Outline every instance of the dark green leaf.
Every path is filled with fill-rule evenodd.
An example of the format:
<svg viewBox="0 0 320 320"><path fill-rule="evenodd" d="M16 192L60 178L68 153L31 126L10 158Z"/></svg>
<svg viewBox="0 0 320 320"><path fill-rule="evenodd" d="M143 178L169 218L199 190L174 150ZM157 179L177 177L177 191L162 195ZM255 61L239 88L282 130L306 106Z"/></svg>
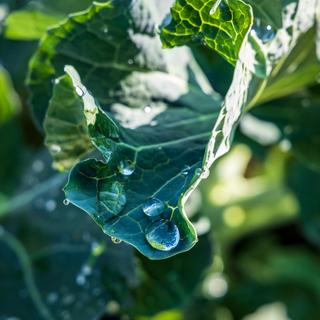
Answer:
<svg viewBox="0 0 320 320"><path fill-rule="evenodd" d="M122 126L99 108L94 99L80 81L79 76L73 68L67 66L66 70L72 78L75 89L82 96L85 114L91 139L104 158L105 162L94 159L85 160L74 167L71 173L68 184L65 188L66 196L69 201L88 212L107 234L130 243L148 257L154 259L161 259L189 249L195 244L196 233L184 213L184 194L201 174L202 161L213 121L217 117L218 109L215 114L211 109L212 100L208 97L197 95L198 99L202 99L202 103L197 110L186 104L194 97L183 96L171 105L155 104L147 110L132 109L131 123L122 123ZM149 113L154 113L152 120L155 124L143 124ZM172 81L171 90L176 85ZM159 134L151 134L156 129ZM118 116L126 116L120 112ZM142 121L140 126L138 121Z"/></svg>
<svg viewBox="0 0 320 320"><path fill-rule="evenodd" d="M183 207L185 193L201 175L206 146L219 111L220 97L212 92L208 95L203 93L196 81L202 77L201 72L194 73L192 63L187 70L186 64L190 59L184 50L180 50L180 62L170 54L162 53L159 41L155 36L154 23L147 6L141 8L138 2L123 0L94 6L87 12L73 17L60 27L52 30L44 40L32 62L29 82L34 94L34 103L36 114L41 122L47 107L47 101L52 85L52 79L62 72L65 65L70 64L78 70L84 85L73 67L65 68L72 76L75 92L82 97L84 110L92 142L104 157L105 162L95 159L90 159L80 163L72 170L66 192L69 200L89 213L108 235L131 243L147 256L154 259L164 258L189 249L196 241L195 231L185 215ZM163 203L162 210L155 220L163 219L162 225L152 224L155 217L150 217L142 210L150 198ZM86 50L91 40L94 44L90 51ZM118 45L118 37L125 40ZM59 118L67 119L64 112ZM172 238L166 238L168 231Z"/></svg>

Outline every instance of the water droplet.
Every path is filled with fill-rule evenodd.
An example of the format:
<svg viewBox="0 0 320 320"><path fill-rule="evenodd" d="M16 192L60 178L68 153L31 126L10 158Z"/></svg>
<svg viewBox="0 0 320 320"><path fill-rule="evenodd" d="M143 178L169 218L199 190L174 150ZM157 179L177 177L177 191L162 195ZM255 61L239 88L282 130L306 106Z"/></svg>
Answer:
<svg viewBox="0 0 320 320"><path fill-rule="evenodd" d="M210 170L206 168L206 169L203 170L201 174L201 176L203 179L207 179L208 178L210 174Z"/></svg>
<svg viewBox="0 0 320 320"><path fill-rule="evenodd" d="M68 199L64 199L63 202L64 205L67 206L71 203L70 202Z"/></svg>
<svg viewBox="0 0 320 320"><path fill-rule="evenodd" d="M108 32L108 28L107 27L103 27L103 32L106 33Z"/></svg>
<svg viewBox="0 0 320 320"><path fill-rule="evenodd" d="M150 198L152 199L148 199L144 204L142 208L143 212L148 216L153 217L157 216L163 213L165 207L164 203L160 200L156 198Z"/></svg>
<svg viewBox="0 0 320 320"><path fill-rule="evenodd" d="M123 175L126 176L131 176L135 169L134 163L133 162L129 160L124 160L126 161L121 161L118 167L119 172Z"/></svg>
<svg viewBox="0 0 320 320"><path fill-rule="evenodd" d="M128 59L128 64L131 65L134 63L133 59Z"/></svg>
<svg viewBox="0 0 320 320"><path fill-rule="evenodd" d="M75 88L77 95L78 93L78 96L82 97L84 95L84 91L78 86Z"/></svg>
<svg viewBox="0 0 320 320"><path fill-rule="evenodd" d="M60 79L58 78L54 80L54 84L59 84L60 83Z"/></svg>
<svg viewBox="0 0 320 320"><path fill-rule="evenodd" d="M171 14L167 14L163 20L162 22L163 26L167 26L171 23L172 19L172 18Z"/></svg>
<svg viewBox="0 0 320 320"><path fill-rule="evenodd" d="M146 106L144 109L145 114L146 113L150 113L152 109L150 106Z"/></svg>
<svg viewBox="0 0 320 320"><path fill-rule="evenodd" d="M147 228L146 233L146 238L150 245L154 248L163 251L169 251L175 248L178 244L180 239L180 235L178 227L171 221L160 220L153 223Z"/></svg>
<svg viewBox="0 0 320 320"><path fill-rule="evenodd" d="M119 244L123 241L115 237L111 237L111 241L115 244Z"/></svg>
<svg viewBox="0 0 320 320"><path fill-rule="evenodd" d="M56 153L57 153L61 152L61 148L60 146L56 144L52 144L50 147L51 152L55 154Z"/></svg>
<svg viewBox="0 0 320 320"><path fill-rule="evenodd" d="M202 173L202 169L201 168L197 168L195 171L195 175L198 176L200 176Z"/></svg>
<svg viewBox="0 0 320 320"><path fill-rule="evenodd" d="M276 35L271 25L263 26L260 21L257 21L254 25L251 31L254 34L264 43L266 43L274 39L275 35Z"/></svg>

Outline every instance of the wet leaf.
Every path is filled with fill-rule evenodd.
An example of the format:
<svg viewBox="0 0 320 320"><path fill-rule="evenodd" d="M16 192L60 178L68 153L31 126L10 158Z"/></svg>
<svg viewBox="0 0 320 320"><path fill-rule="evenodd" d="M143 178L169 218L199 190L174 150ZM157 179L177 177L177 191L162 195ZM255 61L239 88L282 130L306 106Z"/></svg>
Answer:
<svg viewBox="0 0 320 320"><path fill-rule="evenodd" d="M245 2L232 0L228 1L222 0L202 1L193 1L177 0L171 10L171 16L164 20L161 31L161 36L162 42L165 48L170 48L187 44L188 45L193 42L198 42L215 50L232 64L237 62L241 46L251 27L253 18L251 8Z"/></svg>

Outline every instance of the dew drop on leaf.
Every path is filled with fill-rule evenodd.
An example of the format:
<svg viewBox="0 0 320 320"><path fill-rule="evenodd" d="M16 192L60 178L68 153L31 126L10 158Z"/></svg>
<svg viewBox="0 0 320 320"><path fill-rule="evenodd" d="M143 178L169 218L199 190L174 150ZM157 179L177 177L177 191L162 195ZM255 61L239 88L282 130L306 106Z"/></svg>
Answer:
<svg viewBox="0 0 320 320"><path fill-rule="evenodd" d="M201 176L203 179L207 179L209 177L210 173L209 169L204 169L201 174Z"/></svg>
<svg viewBox="0 0 320 320"><path fill-rule="evenodd" d="M111 237L111 241L115 244L120 244L122 241L119 239L115 237Z"/></svg>
<svg viewBox="0 0 320 320"><path fill-rule="evenodd" d="M64 199L63 202L64 205L66 206L70 204L69 200L68 199Z"/></svg>
<svg viewBox="0 0 320 320"><path fill-rule="evenodd" d="M252 29L252 32L255 33L258 38L264 43L266 43L274 39L275 35L276 35L271 25L263 26L260 21L257 21L256 25L255 23Z"/></svg>
<svg viewBox="0 0 320 320"><path fill-rule="evenodd" d="M129 59L128 62L129 65L132 65L134 61L132 60L134 59Z"/></svg>
<svg viewBox="0 0 320 320"><path fill-rule="evenodd" d="M178 244L180 239L180 235L178 227L171 221L161 220L153 223L147 228L146 233L146 238L150 245L154 248L158 250L165 251L169 251L175 248Z"/></svg>
<svg viewBox="0 0 320 320"><path fill-rule="evenodd" d="M56 144L52 144L50 147L50 151L53 153L57 153L61 152L61 148L60 146Z"/></svg>
<svg viewBox="0 0 320 320"><path fill-rule="evenodd" d="M131 176L135 169L134 164L132 161L128 160L123 160L125 161L121 161L118 167L119 172L123 175L126 176Z"/></svg>
<svg viewBox="0 0 320 320"><path fill-rule="evenodd" d="M150 106L146 106L144 109L145 114L146 113L150 113L151 111L151 107Z"/></svg>
<svg viewBox="0 0 320 320"><path fill-rule="evenodd" d="M164 203L160 200L156 198L151 198L146 201L143 206L142 209L145 214L150 217L154 217L159 215L164 212L165 207Z"/></svg>

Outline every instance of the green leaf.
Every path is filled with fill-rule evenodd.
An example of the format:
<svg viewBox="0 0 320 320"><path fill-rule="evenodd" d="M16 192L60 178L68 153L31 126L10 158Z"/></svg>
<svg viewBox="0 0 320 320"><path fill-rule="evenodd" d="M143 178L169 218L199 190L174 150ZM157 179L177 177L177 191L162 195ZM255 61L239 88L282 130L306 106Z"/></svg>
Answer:
<svg viewBox="0 0 320 320"><path fill-rule="evenodd" d="M186 217L184 211L184 194L201 173L202 162L213 121L217 116L218 110L214 113L211 109L212 99L199 95L194 97L202 100L201 108L194 109L185 104L193 98L182 97L172 105L156 104L144 110L137 109L131 111L132 122L128 127L114 120L97 105L94 99L80 81L79 77L74 68L67 66L66 70L72 78L75 89L82 97L91 141L103 156L105 162L94 159L89 159L81 162L72 169L65 191L68 200L88 212L108 235L130 243L145 255L153 259L161 259L189 249L195 244L196 236L193 227ZM153 124L145 124L144 116L148 118L150 113L154 113ZM153 81L162 81L157 76ZM158 134L152 134L156 128ZM171 82L171 90L175 84ZM142 121L141 126L137 120ZM166 78L167 84L170 78Z"/></svg>
<svg viewBox="0 0 320 320"><path fill-rule="evenodd" d="M216 0L206 1L202 0L198 1L182 0L177 0L171 10L171 17L166 19L163 24L161 31L161 39L164 47L169 48L197 42L207 46L216 51L232 64L236 64L241 46L253 22L251 7L240 0Z"/></svg>
<svg viewBox="0 0 320 320"><path fill-rule="evenodd" d="M0 65L0 124L8 120L9 119L19 111L20 107L20 100L13 86L10 76L6 70Z"/></svg>
<svg viewBox="0 0 320 320"><path fill-rule="evenodd" d="M92 145L88 135L86 120L83 113L83 107L81 99L74 90L70 78L65 76L56 80L54 86L53 93L44 122L45 137L46 135L45 143L49 150L54 160L54 167L59 170L62 171L69 169L85 155L92 150Z"/></svg>
<svg viewBox="0 0 320 320"><path fill-rule="evenodd" d="M63 17L58 15L52 15L36 10L32 10L23 10L14 12L10 14L5 23L5 37L9 39L18 40L33 40L40 39L49 26L57 24Z"/></svg>
<svg viewBox="0 0 320 320"><path fill-rule="evenodd" d="M304 7L284 27L292 26L295 35L287 41L287 47L280 50L276 45L281 38L281 34L274 39L274 46L268 50L254 34L243 41L233 80L221 110L217 106L221 103L216 95L204 95L197 82L204 83L202 75L194 64L189 64L187 71L183 56L179 56L180 62L171 58L169 52L162 52L154 32L155 28L151 12L147 7L127 0L96 5L82 14L73 16L58 28L51 30L44 40L32 61L29 82L34 94L33 102L37 118L42 121L52 88L52 80L63 73L64 65L72 65L66 69L72 78L75 91L81 96L91 141L103 156L103 160L91 159L81 162L72 170L68 184L65 189L67 197L71 202L88 212L108 235L130 243L148 257L154 259L162 259L191 248L196 240L196 234L184 212L184 202L198 183L209 174L208 170L214 161L229 150L234 131L245 108L257 98L264 85L270 62L267 57L278 54L272 58L277 61L291 51L299 35L309 29L312 24L304 18ZM119 44L115 44L119 38L125 40ZM89 43L95 38L94 45Z"/></svg>
<svg viewBox="0 0 320 320"><path fill-rule="evenodd" d="M259 28L263 28L268 26L272 26L273 30L281 29L283 25L282 20L282 9L285 3L281 0L272 0L272 5L269 0L262 0L258 1L250 0L245 0L245 2L249 3L253 10L253 14L255 18L255 26ZM290 3L296 2L295 0Z"/></svg>
<svg viewBox="0 0 320 320"><path fill-rule="evenodd" d="M104 157L104 161L89 159L80 163L72 170L66 190L66 196L72 202L89 213L108 235L132 244L150 258L161 259L189 249L196 243L196 235L193 227L186 217L183 206L185 193L201 174L202 162L214 122L219 113L220 97L205 84L210 94L204 94L197 81L206 83L201 74L192 63L186 68L190 57L186 51L180 50L179 62L171 53L164 54L155 33L153 14L146 5L142 10L139 3L125 0L95 5L85 13L71 17L66 23L51 31L43 41L31 64L29 83L34 94L33 101L37 117L41 121L46 110L54 78L60 74L67 63L73 65L65 68L71 76L75 87L72 97L77 93L83 99L83 108L92 142ZM160 212L156 217L148 216L142 209L149 204L151 210L149 215L154 215L153 208L158 206ZM58 136L66 130L54 127L51 136ZM64 111L59 117L65 120L67 116ZM91 41L93 50L86 50ZM79 71L83 84L73 66ZM117 38L125 39L118 45ZM61 152L64 147L59 144Z"/></svg>
<svg viewBox="0 0 320 320"><path fill-rule="evenodd" d="M45 33L47 29L55 25L65 18L67 14L83 10L92 4L92 0L72 0L64 1L60 0L56 1L40 0L33 0L27 4L24 8L13 12L9 15L5 22L5 27L4 34L6 38L14 40L22 40L27 41L40 39Z"/></svg>
<svg viewBox="0 0 320 320"><path fill-rule="evenodd" d="M307 32L299 37L299 41L288 56L282 61L279 64L269 78L264 90L258 100L257 104L259 104L286 96L295 93L304 88L317 82L317 78L320 71L320 65L317 59L316 53L315 32L314 28L312 28Z"/></svg>

